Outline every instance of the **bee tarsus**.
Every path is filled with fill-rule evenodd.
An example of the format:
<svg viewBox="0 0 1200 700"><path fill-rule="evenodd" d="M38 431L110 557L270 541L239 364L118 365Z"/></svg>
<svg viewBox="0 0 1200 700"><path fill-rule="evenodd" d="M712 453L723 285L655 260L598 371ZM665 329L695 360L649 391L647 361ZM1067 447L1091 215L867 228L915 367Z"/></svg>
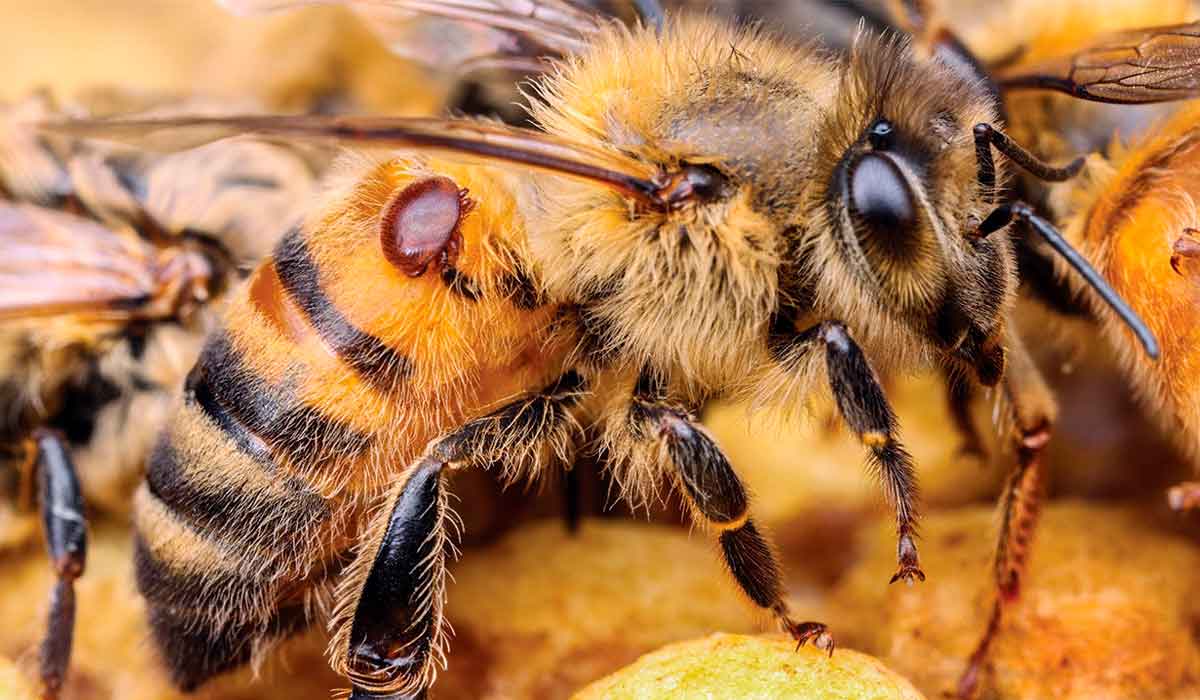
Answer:
<svg viewBox="0 0 1200 700"><path fill-rule="evenodd" d="M814 646L819 649L826 650L831 657L836 645L834 638L828 632L826 625L814 622L789 622L786 626L786 630L797 643L797 651L807 643L813 641Z"/></svg>
<svg viewBox="0 0 1200 700"><path fill-rule="evenodd" d="M446 505L442 472L447 462L428 455L409 471L391 510L387 527L358 600L351 633L349 656L352 671L380 684L389 685L417 677L430 662L440 621L440 602L429 598L438 596L444 574L440 560L444 554Z"/></svg>
<svg viewBox="0 0 1200 700"><path fill-rule="evenodd" d="M819 648L825 649L832 653L834 642L825 625L817 622L796 622L791 618L788 606L784 600L784 590L779 564L769 545L752 519L747 519L739 527L722 531L719 540L722 552L732 575L742 589L754 603L771 612L776 618L781 628L790 634L800 647L811 640Z"/></svg>
<svg viewBox="0 0 1200 700"><path fill-rule="evenodd" d="M578 466L572 466L565 471L562 484L563 512L564 524L568 533L573 535L579 532L582 516L582 485Z"/></svg>

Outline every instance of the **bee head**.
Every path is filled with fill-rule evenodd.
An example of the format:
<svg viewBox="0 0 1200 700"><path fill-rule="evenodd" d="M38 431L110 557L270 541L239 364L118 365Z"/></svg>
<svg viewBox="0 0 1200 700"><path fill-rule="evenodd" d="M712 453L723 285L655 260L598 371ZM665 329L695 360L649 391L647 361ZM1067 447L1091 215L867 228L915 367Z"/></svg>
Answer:
<svg viewBox="0 0 1200 700"><path fill-rule="evenodd" d="M818 296L834 307L847 305L839 299L854 298L855 313L889 320L941 354L970 366L985 385L997 382L1003 369L1002 322L1014 295L1016 280L1011 244L1005 236L981 237L976 234L980 221L991 211L993 190L979 185L973 128L976 123L996 121L996 105L987 90L934 61L919 61L904 43L861 36L842 76L837 104L822 123L817 149L824 160L816 169L823 187L810 202L828 240L815 245L821 269L817 275Z"/></svg>

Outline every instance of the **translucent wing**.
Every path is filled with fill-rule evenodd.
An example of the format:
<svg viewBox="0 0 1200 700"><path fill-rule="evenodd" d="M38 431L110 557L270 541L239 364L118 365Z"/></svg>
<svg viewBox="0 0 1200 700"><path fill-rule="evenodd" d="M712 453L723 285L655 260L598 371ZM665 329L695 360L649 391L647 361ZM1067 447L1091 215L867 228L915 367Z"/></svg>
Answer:
<svg viewBox="0 0 1200 700"><path fill-rule="evenodd" d="M43 94L36 94L12 105L0 105L0 193L23 200L50 203L71 193L70 179L63 161L63 154L28 124L59 115L49 97Z"/></svg>
<svg viewBox="0 0 1200 700"><path fill-rule="evenodd" d="M188 117L153 119L60 121L43 124L44 128L73 135L127 140L152 148L181 149L194 147L230 136L248 134L270 139L325 142L354 146L437 152L504 164L513 164L595 182L657 208L665 206L655 167L610 148L567 141L542 132L486 122L467 120L383 117L341 117L325 115L288 116Z"/></svg>
<svg viewBox="0 0 1200 700"><path fill-rule="evenodd" d="M1076 53L1030 66L1021 66L1000 74L998 82L1003 89L1046 89L1060 91L1082 99L1103 102L1128 104L1162 102L1200 97L1200 22L1193 23L1126 31L1105 35L1091 46Z"/></svg>
<svg viewBox="0 0 1200 700"><path fill-rule="evenodd" d="M124 235L85 218L33 205L0 202L0 317L0 321L54 315L76 315L105 320L126 320L156 318L177 308L169 297L179 290L181 258L168 255L134 235Z"/></svg>
<svg viewBox="0 0 1200 700"><path fill-rule="evenodd" d="M493 65L526 68L536 65L535 60L543 56L561 56L581 51L600 26L600 15L565 0L219 0L222 5L235 12L245 14L266 12L316 4L334 4L349 7L362 16L389 48L398 55L432 65L467 70Z"/></svg>

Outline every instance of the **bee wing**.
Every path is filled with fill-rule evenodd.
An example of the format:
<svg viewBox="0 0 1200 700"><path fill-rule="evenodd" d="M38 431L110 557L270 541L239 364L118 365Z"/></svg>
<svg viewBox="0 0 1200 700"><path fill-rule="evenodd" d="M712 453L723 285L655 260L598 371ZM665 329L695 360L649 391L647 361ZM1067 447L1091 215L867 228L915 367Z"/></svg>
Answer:
<svg viewBox="0 0 1200 700"><path fill-rule="evenodd" d="M1200 22L1193 23L1124 31L1106 35L1091 46L1073 54L1001 73L998 82L1003 89L1051 89L1092 101L1127 104L1162 102L1200 97Z"/></svg>
<svg viewBox="0 0 1200 700"><path fill-rule="evenodd" d="M267 12L314 4L334 4L348 7L360 15L394 53L409 59L436 66L467 70L491 63L495 57L525 57L525 62L514 64L524 68L532 64L531 59L548 55L565 55L581 51L600 26L600 15L566 0L219 0L220 4L237 13L246 14Z"/></svg>
<svg viewBox="0 0 1200 700"><path fill-rule="evenodd" d="M156 249L132 235L123 235L85 218L32 205L0 202L0 315L0 320L64 314L74 314L113 320L137 317L142 307L154 299L161 286L156 278Z"/></svg>
<svg viewBox="0 0 1200 700"><path fill-rule="evenodd" d="M539 131L474 120L383 117L347 117L324 115L268 116L255 115L228 117L185 117L119 120L72 120L43 123L43 128L67 134L124 140L152 148L174 150L190 148L238 134L285 141L321 142L354 146L435 152L502 164L513 164L595 182L656 207L664 206L655 167L610 148L565 140Z"/></svg>
<svg viewBox="0 0 1200 700"><path fill-rule="evenodd" d="M72 189L69 175L63 162L64 151L42 137L35 129L29 128L29 123L50 118L59 113L48 96L42 93L36 93L13 104L0 104L0 192L17 199L47 203L71 193Z"/></svg>

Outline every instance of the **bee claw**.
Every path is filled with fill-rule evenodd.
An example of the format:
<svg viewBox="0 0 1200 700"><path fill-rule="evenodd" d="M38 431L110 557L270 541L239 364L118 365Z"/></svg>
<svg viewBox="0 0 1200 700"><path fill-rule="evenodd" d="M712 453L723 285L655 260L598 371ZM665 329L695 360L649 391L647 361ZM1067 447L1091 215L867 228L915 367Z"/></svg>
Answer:
<svg viewBox="0 0 1200 700"><path fill-rule="evenodd" d="M926 575L918 566L902 566L890 579L889 584L893 584L902 579L910 586L918 581L923 583L926 579Z"/></svg>
<svg viewBox="0 0 1200 700"><path fill-rule="evenodd" d="M903 578L911 587L915 580L924 582L926 577L920 566L917 552L912 533L908 531L902 531L898 544L898 551L899 569L892 577L888 584L892 584Z"/></svg>
<svg viewBox="0 0 1200 700"><path fill-rule="evenodd" d="M813 642L814 647L827 651L831 657L836 645L832 635L825 624L814 622L795 623L787 620L785 624L788 632L797 641L796 651L800 650L809 641Z"/></svg>

